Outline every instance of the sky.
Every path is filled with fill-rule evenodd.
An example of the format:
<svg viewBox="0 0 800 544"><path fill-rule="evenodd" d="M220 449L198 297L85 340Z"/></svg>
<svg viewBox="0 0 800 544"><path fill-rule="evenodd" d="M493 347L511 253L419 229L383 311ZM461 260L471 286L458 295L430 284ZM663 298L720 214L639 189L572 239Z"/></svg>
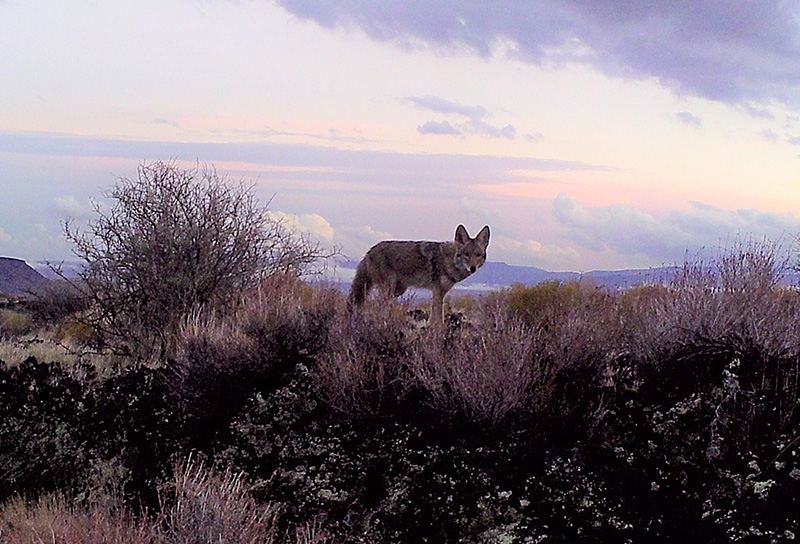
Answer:
<svg viewBox="0 0 800 544"><path fill-rule="evenodd" d="M492 228L488 260L559 270L643 268L680 263L688 256L744 238L792 241L800 232L800 3L774 0L604 0L139 0L0 0L0 254L33 261L68 259L72 250L61 234L66 218L80 225L93 218L93 206L120 177L134 178L138 164L171 159L182 165L206 164L233 181L248 180L275 216L355 260L380 239L450 240L460 222L474 235L486 223Z"/></svg>

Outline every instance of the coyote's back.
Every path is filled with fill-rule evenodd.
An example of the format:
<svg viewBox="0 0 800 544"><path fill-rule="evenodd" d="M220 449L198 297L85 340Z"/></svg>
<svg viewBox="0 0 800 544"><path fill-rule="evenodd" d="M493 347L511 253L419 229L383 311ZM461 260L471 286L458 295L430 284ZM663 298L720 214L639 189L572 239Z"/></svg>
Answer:
<svg viewBox="0 0 800 544"><path fill-rule="evenodd" d="M441 322L444 296L455 284L472 274L485 263L490 234L489 227L485 225L475 238L471 238L463 225L458 225L453 242L413 241L384 241L373 246L358 265L347 304L351 309L362 304L373 287L378 287L386 298L393 298L402 295L408 287L417 287L431 290L433 295L431 322Z"/></svg>

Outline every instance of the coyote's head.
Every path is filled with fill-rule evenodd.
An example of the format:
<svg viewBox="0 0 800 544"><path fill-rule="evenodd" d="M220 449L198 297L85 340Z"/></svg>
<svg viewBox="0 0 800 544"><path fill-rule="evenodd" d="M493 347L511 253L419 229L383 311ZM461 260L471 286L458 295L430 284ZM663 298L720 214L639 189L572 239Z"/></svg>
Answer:
<svg viewBox="0 0 800 544"><path fill-rule="evenodd" d="M470 274L474 273L486 262L486 250L489 243L490 231L488 225L484 227L475 238L471 238L463 225L459 225L456 230L454 242L456 246L455 264L459 268Z"/></svg>

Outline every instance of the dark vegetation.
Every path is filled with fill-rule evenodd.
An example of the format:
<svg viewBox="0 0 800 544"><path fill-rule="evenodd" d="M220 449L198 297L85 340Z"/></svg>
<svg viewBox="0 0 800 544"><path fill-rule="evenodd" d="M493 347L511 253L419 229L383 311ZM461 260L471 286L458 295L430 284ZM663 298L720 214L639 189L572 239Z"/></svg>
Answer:
<svg viewBox="0 0 800 544"><path fill-rule="evenodd" d="M420 327L403 305L368 304L363 311L349 316L342 296L332 289L307 285L291 274L275 273L216 309L190 313L183 321L168 357L104 369L30 359L18 365L0 364L0 503L0 542L388 542L773 542L794 540L800 530L800 412L800 294L779 282L787 263L777 246L743 243L708 263L687 263L673 284L642 286L622 292L602 290L585 283L548 283L515 287L470 303L463 314L451 314L445 332Z"/></svg>

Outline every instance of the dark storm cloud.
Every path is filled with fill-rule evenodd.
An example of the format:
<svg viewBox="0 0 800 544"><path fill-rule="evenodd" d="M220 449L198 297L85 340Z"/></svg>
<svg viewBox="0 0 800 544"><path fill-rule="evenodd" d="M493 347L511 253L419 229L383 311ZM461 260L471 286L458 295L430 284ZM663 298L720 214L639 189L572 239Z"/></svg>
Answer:
<svg viewBox="0 0 800 544"><path fill-rule="evenodd" d="M367 0L358 1L277 0L280 5L299 18L312 20L327 28L358 28L374 39L409 47L425 46L448 50L460 50L486 57L494 53L500 45L511 49L507 53L527 63L549 66L577 63L592 66L609 75L641 79L655 78L664 86L680 94L694 95L728 103L745 104L772 99L800 105L800 28L797 3L783 0L678 0L667 2L660 0L510 0L503 2L480 0Z"/></svg>

